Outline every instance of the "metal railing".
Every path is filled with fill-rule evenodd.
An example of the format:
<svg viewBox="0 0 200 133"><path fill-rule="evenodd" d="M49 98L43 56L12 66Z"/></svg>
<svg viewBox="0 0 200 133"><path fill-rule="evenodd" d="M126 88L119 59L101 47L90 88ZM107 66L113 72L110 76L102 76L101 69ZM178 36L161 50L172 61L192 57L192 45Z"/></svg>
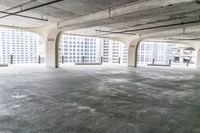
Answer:
<svg viewBox="0 0 200 133"><path fill-rule="evenodd" d="M1 56L0 59L0 64L12 64L10 65L15 64L30 64L25 62L28 60L23 60L23 62L22 59L14 57L16 56L12 54L10 55L5 59L4 60ZM33 64L44 64L45 62L45 57L44 57L40 55L37 56L39 57L34 57L34 59L32 61ZM32 62L30 60L27 62ZM23 63L21 63L22 61Z"/></svg>
<svg viewBox="0 0 200 133"><path fill-rule="evenodd" d="M104 58L103 56L99 57L97 57L94 59L95 58L92 59L86 56L82 56L78 58L68 58L68 56L60 56L60 63L65 64L65 63L69 63L69 59L70 61L71 59L71 63L104 63L109 62L109 58ZM116 63L120 64L122 60L121 61L121 57L118 57L117 61L114 63ZM68 61L66 61L67 59Z"/></svg>

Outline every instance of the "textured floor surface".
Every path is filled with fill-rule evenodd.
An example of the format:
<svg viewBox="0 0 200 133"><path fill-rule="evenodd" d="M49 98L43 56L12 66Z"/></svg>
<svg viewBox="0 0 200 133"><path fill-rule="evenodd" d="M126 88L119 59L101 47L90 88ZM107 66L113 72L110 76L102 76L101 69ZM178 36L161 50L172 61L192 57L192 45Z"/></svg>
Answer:
<svg viewBox="0 0 200 133"><path fill-rule="evenodd" d="M41 66L27 67L18 67L0 68L0 133L200 133L200 71L193 69L181 69L181 70L169 68L128 68L124 66L68 66L64 68L56 69L47 69Z"/></svg>

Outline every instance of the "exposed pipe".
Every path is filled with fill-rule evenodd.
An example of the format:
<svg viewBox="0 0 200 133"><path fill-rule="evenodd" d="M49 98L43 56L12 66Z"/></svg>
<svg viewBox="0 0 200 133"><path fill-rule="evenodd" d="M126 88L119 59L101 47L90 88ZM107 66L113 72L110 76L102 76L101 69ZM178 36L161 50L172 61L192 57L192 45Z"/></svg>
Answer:
<svg viewBox="0 0 200 133"><path fill-rule="evenodd" d="M143 26L149 24L153 24L157 23L170 21L184 19L184 17L175 17L177 18L164 19L160 19L162 20L148 22L145 24L138 24L134 25L121 28L118 28L110 30L111 31L113 32L122 30L130 28L133 28L139 26ZM199 10L198 9L198 11L199 11Z"/></svg>
<svg viewBox="0 0 200 133"><path fill-rule="evenodd" d="M13 15L21 17L33 19L43 21L48 21L48 19L46 19L34 17L23 15L14 14L7 11L10 11L19 7L21 7L32 3L38 1L36 0L31 0L27 2L21 4L7 9L3 11L0 11L0 13L1 13L9 15Z"/></svg>
<svg viewBox="0 0 200 133"><path fill-rule="evenodd" d="M191 41L194 40L200 40L200 38L169 38L169 40L176 40L180 41L191 40Z"/></svg>
<svg viewBox="0 0 200 133"><path fill-rule="evenodd" d="M30 4L37 1L38 0L30 0L30 1L22 3L22 4L14 6L14 7L9 8L3 11L10 11L17 8Z"/></svg>
<svg viewBox="0 0 200 133"><path fill-rule="evenodd" d="M31 10L45 6L49 5L63 1L65 0L55 0L53 1L52 1L42 4L32 7L26 9L16 12L15 13L15 14L20 13Z"/></svg>
<svg viewBox="0 0 200 133"><path fill-rule="evenodd" d="M200 22L199 20L191 21L190 22L181 22L181 23L176 23L177 24L161 25L161 26L154 26L155 27L141 28L141 29L135 29L135 30L127 30L127 31L124 31L124 32L136 32L137 31L151 30L151 29L166 28L166 27L171 27L171 26L180 26L180 25L194 24L194 23L199 23ZM122 32L123 32L123 31Z"/></svg>
<svg viewBox="0 0 200 133"><path fill-rule="evenodd" d="M183 17L175 17L177 18L163 19L156 21L152 21L145 24L138 24L134 25L121 28L111 29L113 30L107 31L98 31L101 32L105 32L110 33L118 31L120 32L122 30L126 31L124 29L128 30L126 29L131 28L133 28L139 26L144 26L145 25L158 23L162 22L166 22L176 20L181 20L185 18ZM200 10L195 10L198 11Z"/></svg>
<svg viewBox="0 0 200 133"><path fill-rule="evenodd" d="M109 34L108 33L115 34L122 34L133 35L137 35L134 33L127 33L123 32L125 33L119 32L106 31L96 29L97 32L102 32L107 33L107 34L100 34L103 35L107 35Z"/></svg>
<svg viewBox="0 0 200 133"><path fill-rule="evenodd" d="M150 22L146 24L152 24L162 22L171 21L175 19L178 19L176 20L181 19L182 19L186 18L181 16L181 14L176 14L176 16L180 15L181 17L177 17L168 19L164 19L154 22ZM135 25L122 28L117 28L110 31L124 30L123 29L133 28L138 26L142 26L145 24L140 24L142 25L139 24L137 25ZM190 14L195 14L193 13L199 14L199 10L198 9L196 10L184 13L186 17L188 15L190 16ZM196 0L196 3L199 4L200 4L200 0Z"/></svg>
<svg viewBox="0 0 200 133"><path fill-rule="evenodd" d="M50 2L49 2L35 6L22 10L9 14L4 16L0 17L0 19L13 15L17 15L19 13L25 12L31 10L45 6L49 5L60 2L61 1L65 1L63 0L55 0ZM33 18L33 17L32 16L32 18Z"/></svg>
<svg viewBox="0 0 200 133"><path fill-rule="evenodd" d="M184 22L174 24L164 25L151 27L145 28L136 29L132 30L127 30L116 32L109 31L97 30L101 32L114 33L125 33L134 32L147 30L151 30L160 28L164 28L174 26L178 26L185 25L189 24L200 23L200 21L198 20L194 20L196 21Z"/></svg>
<svg viewBox="0 0 200 133"><path fill-rule="evenodd" d="M23 15L16 14L10 13L4 11L0 11L0 13L6 14L10 16L12 15L21 17L33 19L38 20L44 21L48 21L48 19L46 19L34 17Z"/></svg>

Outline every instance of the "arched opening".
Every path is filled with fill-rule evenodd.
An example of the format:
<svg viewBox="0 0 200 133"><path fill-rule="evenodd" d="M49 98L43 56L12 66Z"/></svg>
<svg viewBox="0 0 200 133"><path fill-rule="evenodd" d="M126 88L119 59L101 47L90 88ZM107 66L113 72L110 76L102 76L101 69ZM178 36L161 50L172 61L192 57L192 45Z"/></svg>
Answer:
<svg viewBox="0 0 200 133"><path fill-rule="evenodd" d="M17 29L4 28L0 28L0 64L24 64L22 65L29 64L40 64L45 63L45 46L41 37L41 36L35 33L24 31Z"/></svg>
<svg viewBox="0 0 200 133"><path fill-rule="evenodd" d="M191 67L195 67L196 63L196 53L195 49L191 46L186 45L177 43L170 42L148 41L143 41L139 43L137 50L137 65L140 66L165 66L182 67L186 67L184 66Z"/></svg>
<svg viewBox="0 0 200 133"><path fill-rule="evenodd" d="M126 65L127 63L128 48L127 45L126 45L121 42L108 39L94 37L88 36L75 35L71 35L63 33L60 38L59 49L59 61L61 65L72 64L81 65L85 64L90 65L105 65L107 64L112 65L117 64Z"/></svg>

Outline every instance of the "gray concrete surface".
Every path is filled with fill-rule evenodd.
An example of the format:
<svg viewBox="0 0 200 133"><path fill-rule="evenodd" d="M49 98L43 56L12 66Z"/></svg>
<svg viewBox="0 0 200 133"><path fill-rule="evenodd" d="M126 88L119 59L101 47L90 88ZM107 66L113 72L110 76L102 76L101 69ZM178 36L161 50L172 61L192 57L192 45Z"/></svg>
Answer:
<svg viewBox="0 0 200 133"><path fill-rule="evenodd" d="M0 133L199 133L200 131L200 80L200 71L193 69L156 68L128 68L125 66L117 66L68 66L58 69L46 69L45 67L37 66L0 68Z"/></svg>
<svg viewBox="0 0 200 133"><path fill-rule="evenodd" d="M44 33L48 34L50 26L50 30L60 29L64 32L71 34L85 35L114 38L122 38L131 37L139 39L163 39L166 41L170 40L178 42L184 41L191 41L194 43L199 40L200 33L199 18L199 12L200 8L199 4L199 0L61 0L11 0L1 0L0 2L1 14L0 12L1 17L0 24L2 27L15 28L21 28L27 31L35 32L41 35Z"/></svg>

